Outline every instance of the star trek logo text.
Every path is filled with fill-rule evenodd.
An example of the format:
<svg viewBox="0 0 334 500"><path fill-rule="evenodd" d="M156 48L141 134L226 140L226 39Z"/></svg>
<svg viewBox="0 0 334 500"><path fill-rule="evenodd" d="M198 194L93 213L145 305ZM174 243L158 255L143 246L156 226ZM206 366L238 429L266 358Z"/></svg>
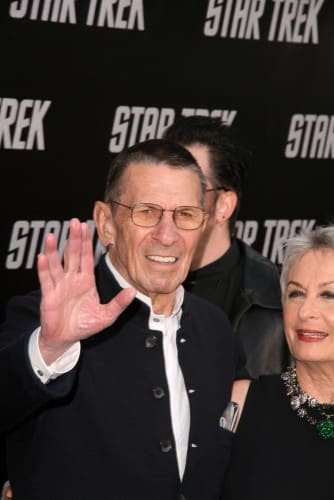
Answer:
<svg viewBox="0 0 334 500"><path fill-rule="evenodd" d="M291 119L290 124L285 151L286 158L303 158L330 159L334 158L334 115L298 114L294 114Z"/></svg>
<svg viewBox="0 0 334 500"><path fill-rule="evenodd" d="M141 31L145 29L144 20L144 15L143 0L90 0L87 12L84 12L85 20L85 25L92 26ZM10 17L18 19L26 18L30 20L46 22L76 24L78 23L78 13L76 9L80 6L80 2L75 0L16 0L11 2L9 9L9 13ZM80 11L80 19L83 17Z"/></svg>
<svg viewBox="0 0 334 500"><path fill-rule="evenodd" d="M0 149L25 150L45 150L44 125L44 119L52 101L46 100L44 101L40 100L26 99L19 101L14 98L0 98Z"/></svg>
<svg viewBox="0 0 334 500"><path fill-rule="evenodd" d="M266 39L270 41L306 44L319 44L318 16L325 0L271 0L271 3L266 0L209 0L204 25L204 35L211 37L217 36L224 38L252 40ZM264 21L264 16L266 8L271 10L270 14L269 29Z"/></svg>
<svg viewBox="0 0 334 500"><path fill-rule="evenodd" d="M109 144L109 151L113 153L117 153L121 151L126 147L142 141L154 138L160 138L165 130L174 122L177 113L174 108L166 108L135 106L119 106L115 111ZM233 110L224 110L218 109L210 110L202 108L182 108L180 112L181 116L189 116L194 115L209 116L219 118L228 125L231 125L236 116L237 111Z"/></svg>

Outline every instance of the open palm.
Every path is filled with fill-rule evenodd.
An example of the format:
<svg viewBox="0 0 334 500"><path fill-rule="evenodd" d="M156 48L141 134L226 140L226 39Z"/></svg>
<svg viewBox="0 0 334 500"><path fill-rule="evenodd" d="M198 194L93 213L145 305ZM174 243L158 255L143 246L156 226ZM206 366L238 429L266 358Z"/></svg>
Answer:
<svg viewBox="0 0 334 500"><path fill-rule="evenodd" d="M45 243L45 250L38 258L38 274L42 293L40 347L43 356L46 362L52 362L74 343L97 333L113 323L134 298L135 294L135 289L127 289L122 291L107 304L101 304L97 292L94 273L94 261L91 236L88 225L73 218L70 223L70 232L64 256L64 264L62 264L57 248L57 243L54 234L48 234Z"/></svg>

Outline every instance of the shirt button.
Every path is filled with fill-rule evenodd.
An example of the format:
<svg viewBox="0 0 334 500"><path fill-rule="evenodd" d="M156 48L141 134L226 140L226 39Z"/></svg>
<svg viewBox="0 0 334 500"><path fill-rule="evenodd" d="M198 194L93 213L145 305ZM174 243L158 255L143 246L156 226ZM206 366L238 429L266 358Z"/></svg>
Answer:
<svg viewBox="0 0 334 500"><path fill-rule="evenodd" d="M160 319L156 317L154 317L153 320L154 322L159 323L160 323Z"/></svg>
<svg viewBox="0 0 334 500"><path fill-rule="evenodd" d="M39 369L37 369L37 373L41 378L44 374L43 371Z"/></svg>
<svg viewBox="0 0 334 500"><path fill-rule="evenodd" d="M182 337L182 339L181 337L179 342L181 343L185 343L186 341L186 339Z"/></svg>
<svg viewBox="0 0 334 500"><path fill-rule="evenodd" d="M150 335L145 338L145 347L148 348L152 348L156 346L157 342L157 337L154 335Z"/></svg>
<svg viewBox="0 0 334 500"><path fill-rule="evenodd" d="M161 451L164 453L167 453L172 450L172 444L171 440L164 440L160 442Z"/></svg>
<svg viewBox="0 0 334 500"><path fill-rule="evenodd" d="M163 388L161 387L157 387L152 390L153 392L153 394L156 399L160 399L164 397L165 396L165 392Z"/></svg>

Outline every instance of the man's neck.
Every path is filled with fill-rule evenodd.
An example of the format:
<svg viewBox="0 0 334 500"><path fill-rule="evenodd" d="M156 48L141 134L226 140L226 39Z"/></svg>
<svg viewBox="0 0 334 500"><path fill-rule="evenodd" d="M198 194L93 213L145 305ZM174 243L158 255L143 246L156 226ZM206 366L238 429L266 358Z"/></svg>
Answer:
<svg viewBox="0 0 334 500"><path fill-rule="evenodd" d="M200 242L191 264L191 271L197 270L205 266L214 262L224 255L229 249L231 245L231 239L229 235L224 235L220 232L214 231L204 240L202 245Z"/></svg>
<svg viewBox="0 0 334 500"><path fill-rule="evenodd" d="M170 316L173 312L176 306L181 307L184 292L183 287L179 286L177 289L170 293L164 293L145 294L143 291L137 290L137 298L148 305L154 313L159 315ZM123 289L133 285L128 282L123 276L113 261L111 254L106 254L106 261L107 265L113 274L116 280Z"/></svg>

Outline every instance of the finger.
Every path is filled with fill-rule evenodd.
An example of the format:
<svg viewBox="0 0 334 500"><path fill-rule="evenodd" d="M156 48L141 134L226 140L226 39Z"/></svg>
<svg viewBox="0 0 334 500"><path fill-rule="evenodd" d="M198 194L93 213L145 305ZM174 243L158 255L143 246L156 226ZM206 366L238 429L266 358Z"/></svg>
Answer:
<svg viewBox="0 0 334 500"><path fill-rule="evenodd" d="M8 480L4 483L2 491L1 500L9 500L13 498L13 495L11 487L9 482Z"/></svg>
<svg viewBox="0 0 334 500"><path fill-rule="evenodd" d="M65 272L78 272L80 269L82 246L82 232L80 220L76 218L72 218L70 222L70 226L69 237L66 246L64 254L64 268Z"/></svg>
<svg viewBox="0 0 334 500"><path fill-rule="evenodd" d="M44 254L39 254L37 258L37 271L41 290L43 295L47 295L47 294L52 292L54 288L54 281L50 272L49 265L48 257Z"/></svg>
<svg viewBox="0 0 334 500"><path fill-rule="evenodd" d="M81 271L88 273L93 273L94 269L94 259L93 250L92 239L89 227L87 223L81 223L82 234L82 238L81 261Z"/></svg>
<svg viewBox="0 0 334 500"><path fill-rule="evenodd" d="M122 312L126 309L136 296L136 290L133 288L124 289L117 294L106 306L108 310L109 319L114 322Z"/></svg>
<svg viewBox="0 0 334 500"><path fill-rule="evenodd" d="M63 277L64 272L59 253L57 247L57 241L55 236L53 233L49 233L46 237L44 243L44 254L48 261L48 265L50 274L55 283Z"/></svg>

